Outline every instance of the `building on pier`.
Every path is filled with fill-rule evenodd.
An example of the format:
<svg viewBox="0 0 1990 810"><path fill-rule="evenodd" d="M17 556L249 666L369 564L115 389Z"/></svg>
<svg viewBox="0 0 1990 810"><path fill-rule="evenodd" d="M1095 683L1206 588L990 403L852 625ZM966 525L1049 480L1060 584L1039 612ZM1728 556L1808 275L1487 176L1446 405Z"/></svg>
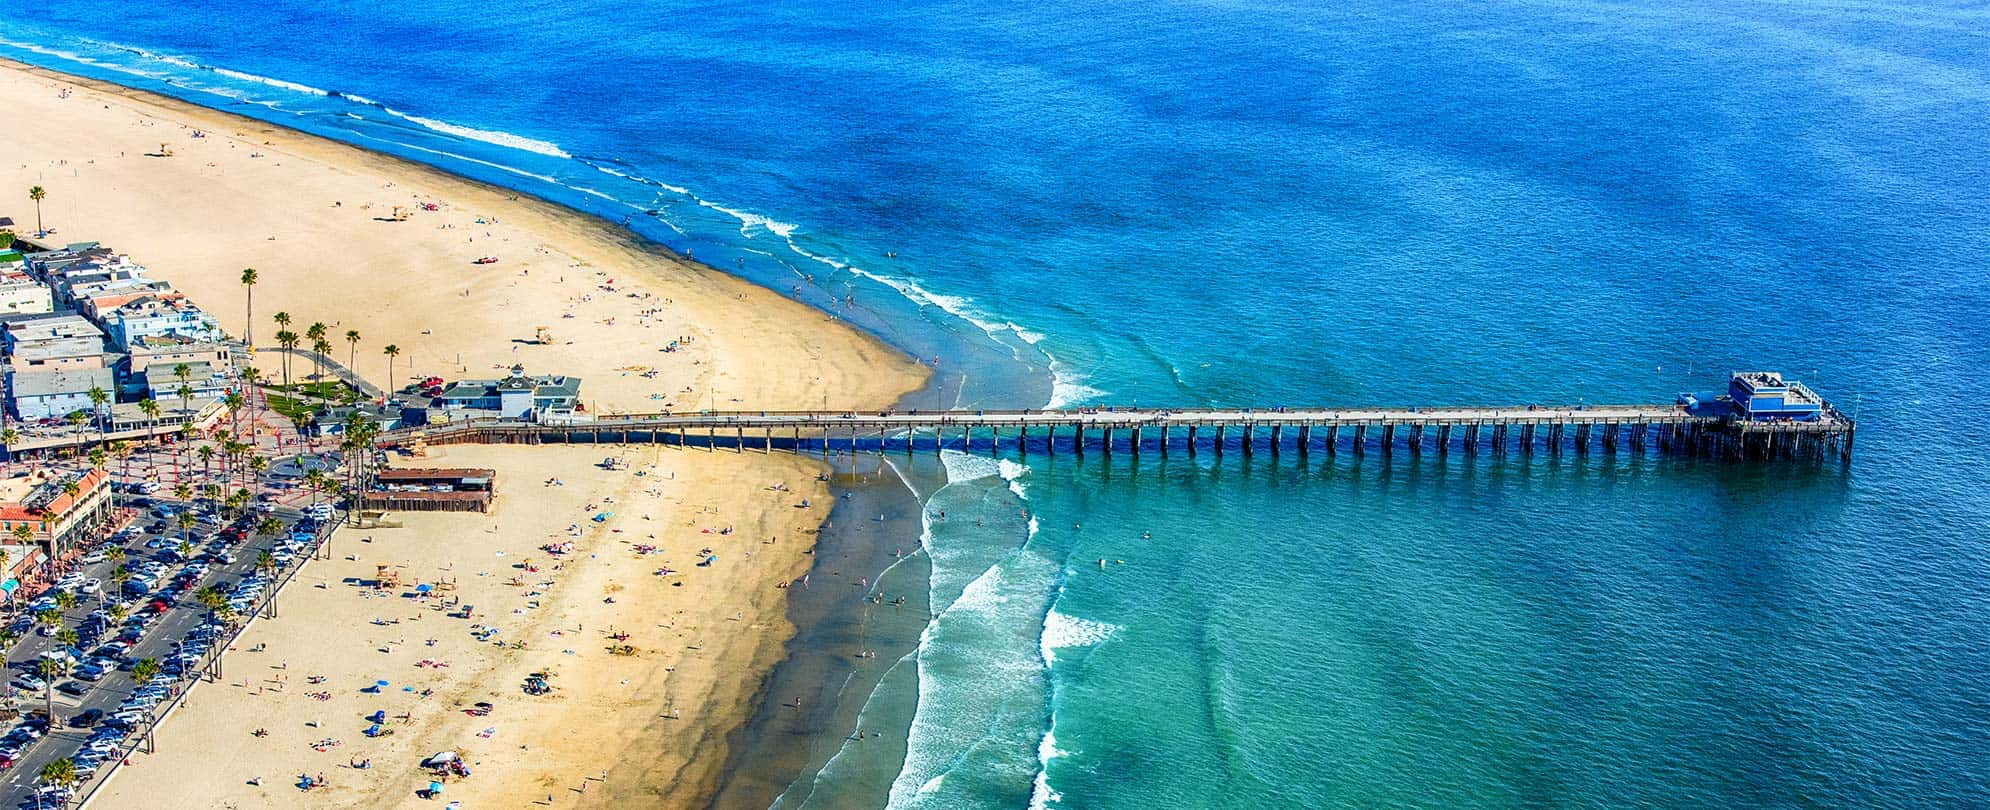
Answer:
<svg viewBox="0 0 1990 810"><path fill-rule="evenodd" d="M1730 379L1728 395L1733 404L1734 418L1750 421L1816 421L1823 416L1823 400L1800 381L1787 380L1778 372L1733 372Z"/></svg>

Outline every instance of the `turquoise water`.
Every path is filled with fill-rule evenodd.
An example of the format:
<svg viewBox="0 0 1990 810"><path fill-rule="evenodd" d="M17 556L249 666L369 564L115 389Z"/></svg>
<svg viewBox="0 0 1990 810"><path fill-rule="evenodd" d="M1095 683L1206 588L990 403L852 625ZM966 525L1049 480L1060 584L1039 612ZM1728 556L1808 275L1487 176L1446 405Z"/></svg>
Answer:
<svg viewBox="0 0 1990 810"><path fill-rule="evenodd" d="M1033 459L1029 466L949 456L950 485L927 489L934 620L899 686L920 699L887 800L894 806L1982 806L1990 803L1990 461L1979 428L1989 394L1990 16L1975 6L1827 2L1682 8L1658 4L928 3L736 5L655 2L342 4L232 0L138 16L109 1L56 0L0 26L0 54L121 81L395 152L598 212L679 249L829 309L966 378L960 405L1659 402L1739 368L1783 369L1860 415L1859 457L1849 468L1741 467L1632 458L1436 459Z"/></svg>

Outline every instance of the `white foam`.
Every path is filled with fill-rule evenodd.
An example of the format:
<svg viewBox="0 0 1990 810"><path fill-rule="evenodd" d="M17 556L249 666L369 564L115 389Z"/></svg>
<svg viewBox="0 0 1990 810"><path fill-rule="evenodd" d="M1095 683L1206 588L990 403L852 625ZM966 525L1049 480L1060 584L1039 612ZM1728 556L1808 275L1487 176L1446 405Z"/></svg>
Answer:
<svg viewBox="0 0 1990 810"><path fill-rule="evenodd" d="M243 81L275 87L309 95L328 96L328 91L302 84L260 75L218 67L207 67L214 73ZM185 60L181 60L172 63L192 67L203 67Z"/></svg>
<svg viewBox="0 0 1990 810"><path fill-rule="evenodd" d="M755 234L753 228L759 228L786 239L790 237L796 229L795 225L778 221L764 216L728 207L694 196L695 200L700 206L722 212L731 216L741 222L740 233L747 238L753 238Z"/></svg>
<svg viewBox="0 0 1990 810"><path fill-rule="evenodd" d="M1106 641L1121 629L1118 625L1063 614L1053 608L1045 614L1039 645L1041 656L1046 667L1054 665L1059 659L1059 651L1077 648L1090 648Z"/></svg>
<svg viewBox="0 0 1990 810"><path fill-rule="evenodd" d="M949 484L970 481L1002 474L1002 466L995 460L950 449L941 451L941 460L946 471Z"/></svg>
<svg viewBox="0 0 1990 810"><path fill-rule="evenodd" d="M534 173L497 163L454 153L380 138L356 131L349 134L395 145L395 146L420 151L486 166L522 176L543 181L550 184L560 185L555 177Z"/></svg>
<svg viewBox="0 0 1990 810"><path fill-rule="evenodd" d="M998 464L998 472L1005 481L1009 489L1021 500L1029 499L1021 479L1031 471L1028 467L1020 463L1007 459L999 459Z"/></svg>
<svg viewBox="0 0 1990 810"><path fill-rule="evenodd" d="M628 173L606 166L583 160L583 162L601 172L640 183L657 187L677 194L690 196L688 189L641 176Z"/></svg>
<svg viewBox="0 0 1990 810"><path fill-rule="evenodd" d="M558 158L571 158L571 155L553 143L501 131L483 130L405 113L382 105L374 105L386 113L439 133Z"/></svg>
<svg viewBox="0 0 1990 810"><path fill-rule="evenodd" d="M1068 753L1057 747L1054 732L1054 717L1053 728L1047 729L1039 743L1038 750L1039 767L1034 781L1030 806L1031 810L1046 810L1052 803L1062 803L1063 795L1051 788L1048 778L1048 766L1051 760L1068 755Z"/></svg>
<svg viewBox="0 0 1990 810"><path fill-rule="evenodd" d="M1048 409L1061 409L1102 396L1104 391L1084 383L1086 378L1064 367L1053 357L1051 362L1052 392L1044 407Z"/></svg>

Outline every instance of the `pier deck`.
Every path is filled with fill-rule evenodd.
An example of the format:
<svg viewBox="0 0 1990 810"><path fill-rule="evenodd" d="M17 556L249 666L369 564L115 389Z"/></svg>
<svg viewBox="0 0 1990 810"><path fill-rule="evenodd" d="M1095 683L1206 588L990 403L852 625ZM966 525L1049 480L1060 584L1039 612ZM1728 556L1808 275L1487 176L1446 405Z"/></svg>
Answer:
<svg viewBox="0 0 1990 810"><path fill-rule="evenodd" d="M1695 415L1676 405L1589 405L1552 407L1347 408L1251 409L1093 408L1070 410L889 411L747 411L616 414L538 422L473 419L383 433L382 445L472 443L654 443L685 446L828 452L832 448L878 450L1014 450L1020 453L1101 452L1294 452L1478 452L1646 451L1733 458L1849 458L1855 426L1851 419L1831 409L1815 421L1753 421Z"/></svg>

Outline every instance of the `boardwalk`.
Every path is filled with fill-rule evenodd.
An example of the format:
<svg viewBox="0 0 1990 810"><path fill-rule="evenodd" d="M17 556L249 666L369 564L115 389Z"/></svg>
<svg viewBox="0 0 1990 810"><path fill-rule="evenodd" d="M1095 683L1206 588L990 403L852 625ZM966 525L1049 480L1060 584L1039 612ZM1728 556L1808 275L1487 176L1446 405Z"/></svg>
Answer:
<svg viewBox="0 0 1990 810"><path fill-rule="evenodd" d="M1297 452L1465 452L1653 451L1738 458L1849 458L1855 423L1833 410L1814 422L1747 422L1692 415L1672 405L1603 405L1571 407L1216 409L1112 409L924 412L782 411L625 414L540 423L483 419L394 431L382 436L382 444L515 443L654 443L684 446L825 452L835 448L906 451L947 449L1054 453L1063 452Z"/></svg>

